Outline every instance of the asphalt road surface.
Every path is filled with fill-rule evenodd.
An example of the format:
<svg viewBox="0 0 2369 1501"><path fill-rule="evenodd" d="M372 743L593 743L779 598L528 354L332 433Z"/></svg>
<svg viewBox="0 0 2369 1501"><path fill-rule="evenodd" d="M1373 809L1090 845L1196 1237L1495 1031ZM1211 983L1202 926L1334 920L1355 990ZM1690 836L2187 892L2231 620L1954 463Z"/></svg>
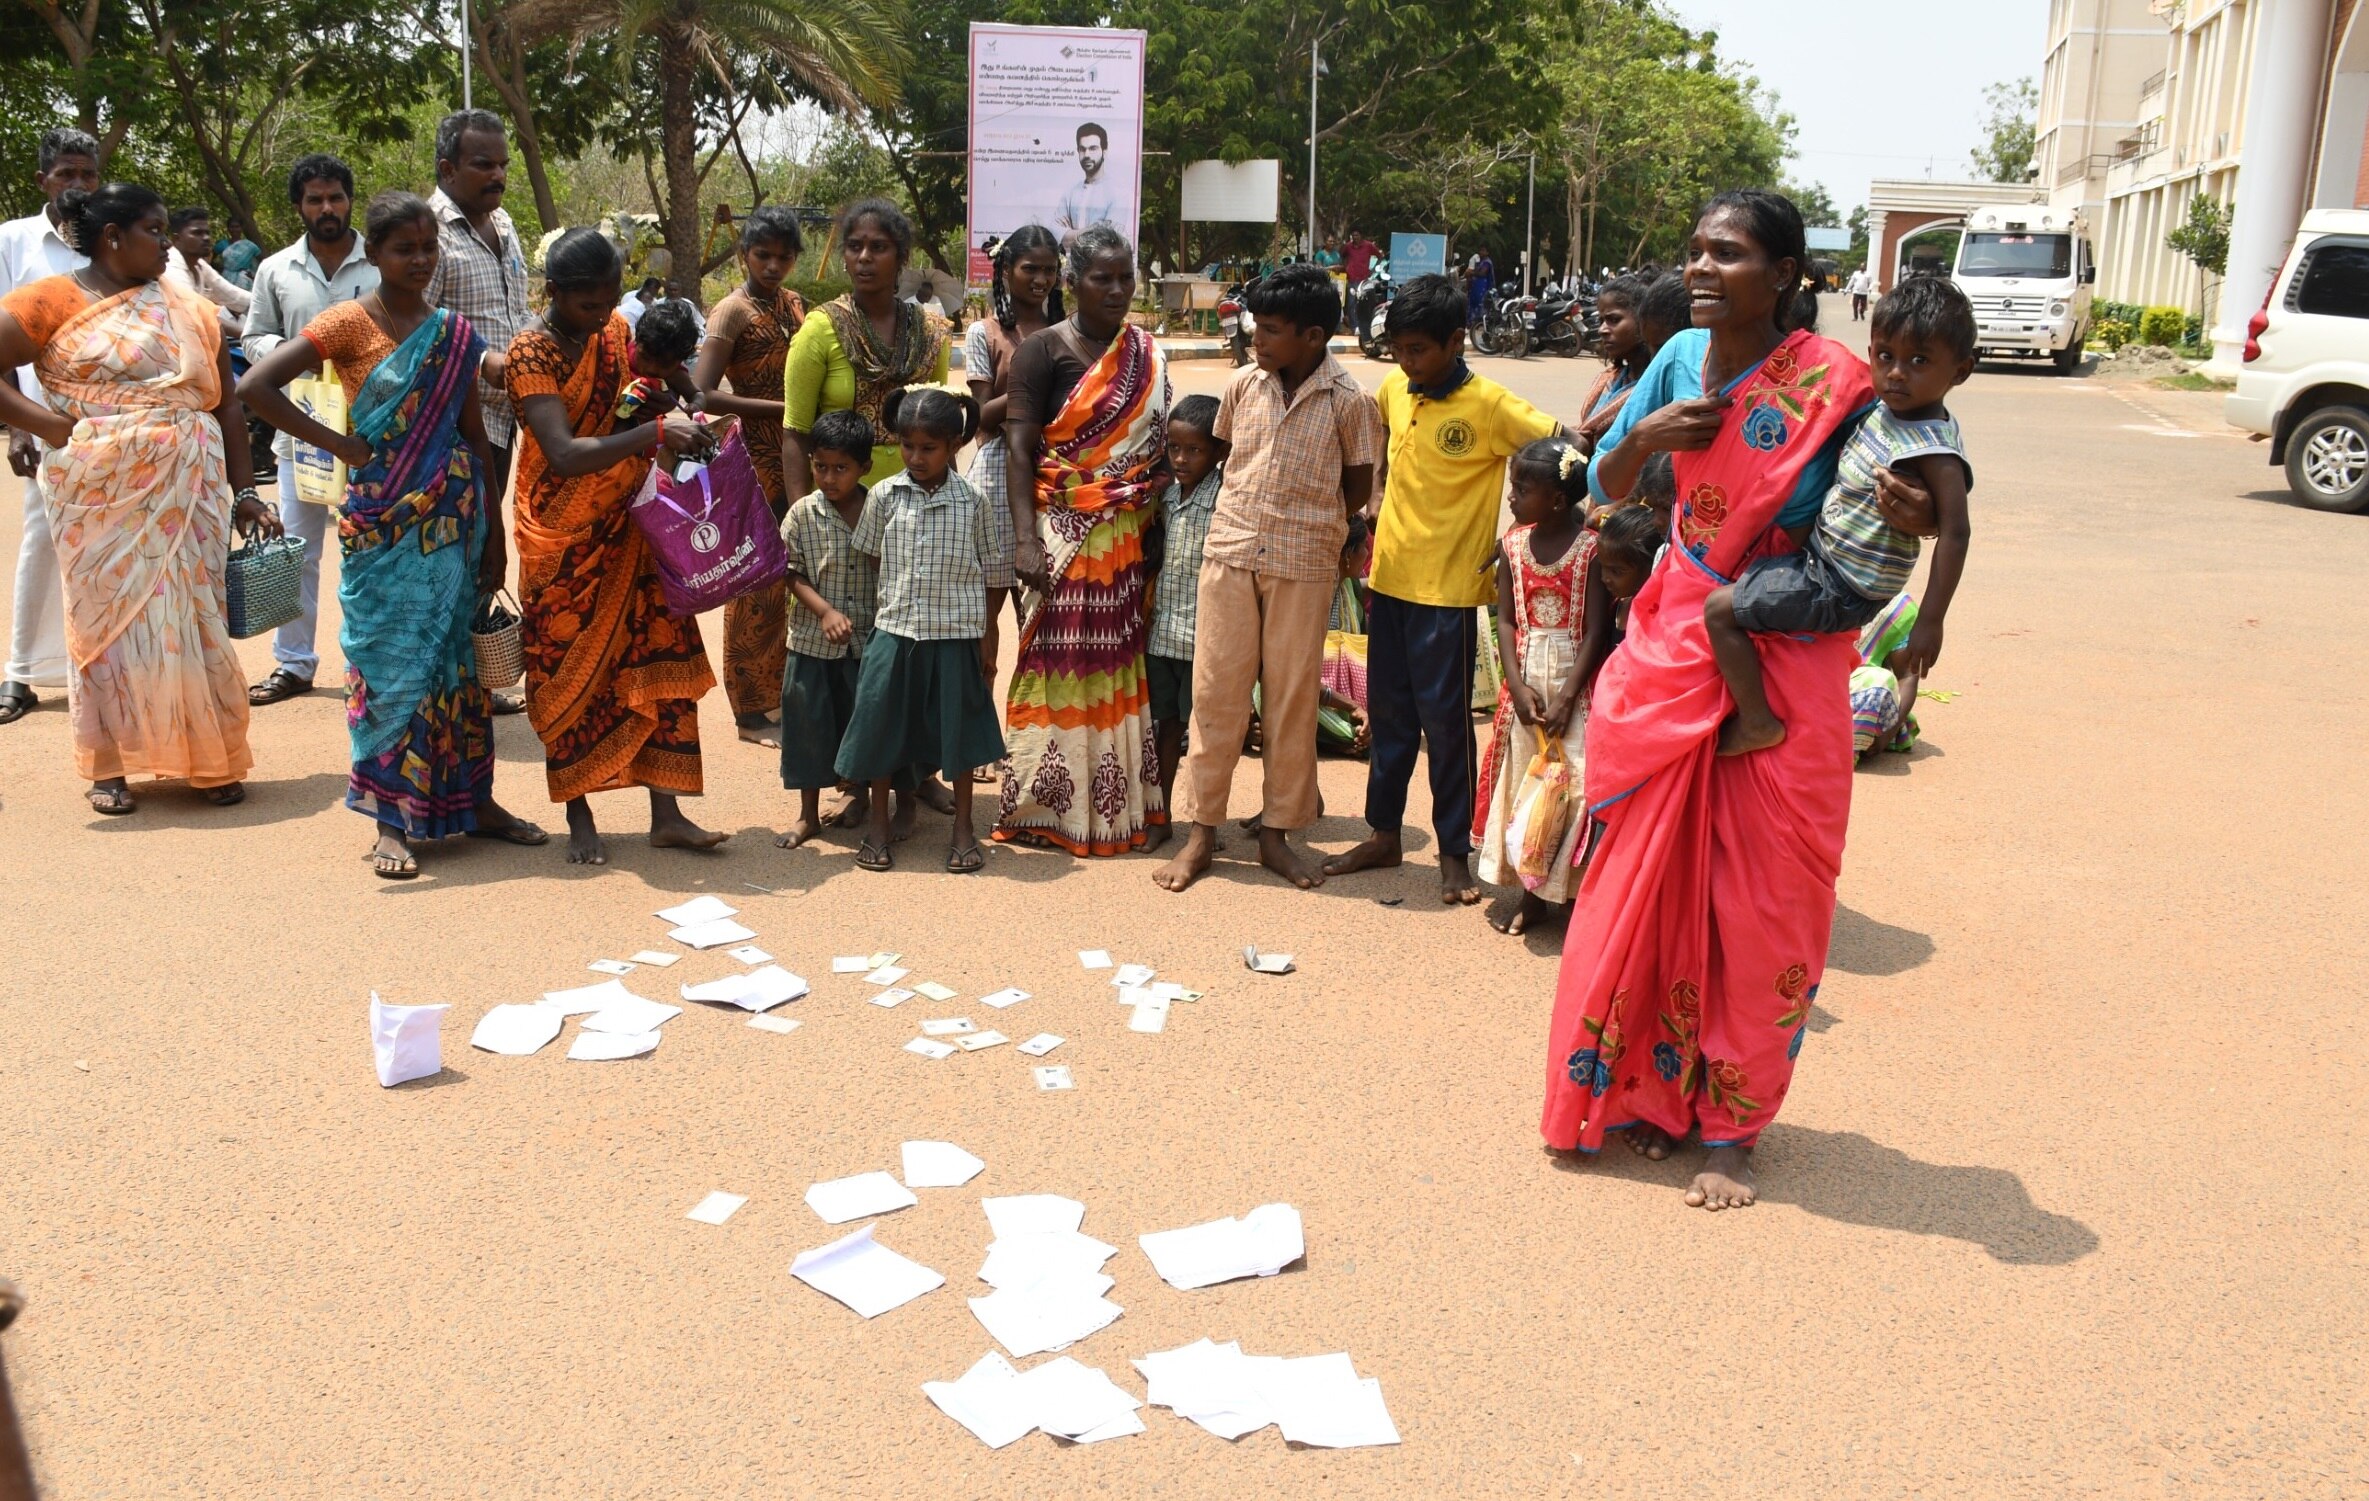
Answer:
<svg viewBox="0 0 2369 1501"><path fill-rule="evenodd" d="M61 702L1 730L0 1267L30 1299L4 1350L47 1496L94 1497L1852 1495L2336 1497L2363 1493L2364 1115L2362 741L2369 519L2306 513L2206 397L1986 368L1954 401L1973 447L1975 545L1916 751L1861 772L1830 966L1791 1098L1760 1152L1760 1206L1711 1216L1680 1203L1698 1158L1558 1160L1536 1136L1558 941L1494 935L1476 910L1438 907L1420 780L1406 868L1295 893L1254 869L1237 835L1212 879L1180 898L1154 889L1150 857L1097 862L995 848L981 877L939 874L934 816L887 877L857 871L851 836L785 854L769 838L793 813L768 753L736 743L721 693L704 702L708 793L690 811L734 836L712 857L648 849L639 796L601 798L614 865L572 870L560 848L434 847L409 886L371 877L368 824L347 810L332 608L322 692L256 712L253 795L232 811L157 786L133 818L99 818L79 796ZM1142 1393L1128 1358L1209 1337L1275 1356L1344 1350L1381 1385L1404 1444L1342 1453L1293 1448L1271 1428L1230 1444L1156 1409L1144 1435L1078 1448L1037 1435L990 1453L922 1398L992 1347L963 1302L989 1236L979 1197L1034 1191L1082 1198L1126 1314L1068 1353ZM665 942L652 910L701 890L721 894L813 990L782 1037L694 1004L649 1058L606 1065L469 1049L484 1008L591 981L586 962ZM953 1139L987 1161L983 1176L882 1220L881 1240L946 1275L948 1286L870 1322L788 1278L792 1256L835 1237L800 1201L810 1182L886 1167L909 1137ZM1299 1206L1309 1253L1281 1277L1183 1293L1157 1281L1134 1238L1278 1201ZM364 1007L373 988L395 1003L451 1002L441 1077L387 1092L373 1081ZM931 1062L901 1050L924 1015L1063 1036L1076 1090L1041 1094L1010 1047ZM1147 1037L1073 953L1094 946L1210 992ZM962 994L883 1010L828 958L878 948ZM501 795L557 831L530 728L498 720ZM1594 367L1537 360L1480 367L1568 416ZM1362 766L1328 760L1320 851L1361 834ZM737 968L718 953L627 979L647 996ZM712 1189L750 1196L724 1228L683 1218ZM1291 977L1246 975L1244 943L1296 954ZM1179 366L1180 390L1215 390L1223 366ZM1036 998L999 1014L975 997L1007 984ZM1257 763L1245 762L1234 812L1255 805Z"/></svg>

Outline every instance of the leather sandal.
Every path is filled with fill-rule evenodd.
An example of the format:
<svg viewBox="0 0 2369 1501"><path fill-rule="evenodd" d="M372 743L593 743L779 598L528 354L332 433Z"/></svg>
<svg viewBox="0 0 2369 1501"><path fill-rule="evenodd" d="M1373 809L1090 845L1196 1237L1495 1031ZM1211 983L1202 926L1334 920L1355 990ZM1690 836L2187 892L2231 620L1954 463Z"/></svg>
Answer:
<svg viewBox="0 0 2369 1501"><path fill-rule="evenodd" d="M40 702L38 695L29 685L11 681L0 684L0 724L10 723L22 717Z"/></svg>
<svg viewBox="0 0 2369 1501"><path fill-rule="evenodd" d="M313 680L299 676L286 667L278 667L263 680L249 687L248 698L251 706L264 706L311 692L315 686Z"/></svg>

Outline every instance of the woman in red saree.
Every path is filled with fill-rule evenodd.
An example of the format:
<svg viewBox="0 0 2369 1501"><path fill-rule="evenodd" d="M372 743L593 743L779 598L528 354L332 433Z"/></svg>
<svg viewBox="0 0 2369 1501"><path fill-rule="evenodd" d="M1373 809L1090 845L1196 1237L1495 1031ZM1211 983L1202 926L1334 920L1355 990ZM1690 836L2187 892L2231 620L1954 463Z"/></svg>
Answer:
<svg viewBox="0 0 2369 1501"><path fill-rule="evenodd" d="M1696 1127L1711 1156L1686 1198L1714 1210L1754 1201L1748 1152L1781 1106L1824 966L1852 789L1848 679L1857 658L1852 637L1755 638L1773 700L1804 732L1763 753L1717 758L1716 729L1731 707L1703 626L1704 597L1762 553L1791 550L1830 486L1840 442L1873 396L1863 363L1845 347L1793 328L1788 305L1806 257L1800 213L1778 194L1721 194L1696 224L1685 269L1696 325L1663 346L1608 431L1589 479L1602 500L1625 496L1650 452L1673 453L1679 499L1670 546L1632 606L1626 637L1596 679L1587 736L1585 797L1601 827L1569 930L1551 1030L1543 1135L1551 1148L1598 1150L1607 1131L1629 1130L1633 1148L1656 1159Z"/></svg>
<svg viewBox="0 0 2369 1501"><path fill-rule="evenodd" d="M650 795L652 845L707 850L728 836L691 824L676 800L704 789L696 700L716 683L696 622L668 613L647 542L628 513L658 451L704 453L714 446L706 431L678 412L639 426L617 427L619 400L633 375L626 324L616 314L622 266L614 246L593 229L564 234L546 255L550 306L541 323L522 330L509 346L503 374L523 426L515 461L516 527L528 714L545 747L550 797L566 805L570 863L605 864L606 850L590 811L589 793L640 786Z"/></svg>

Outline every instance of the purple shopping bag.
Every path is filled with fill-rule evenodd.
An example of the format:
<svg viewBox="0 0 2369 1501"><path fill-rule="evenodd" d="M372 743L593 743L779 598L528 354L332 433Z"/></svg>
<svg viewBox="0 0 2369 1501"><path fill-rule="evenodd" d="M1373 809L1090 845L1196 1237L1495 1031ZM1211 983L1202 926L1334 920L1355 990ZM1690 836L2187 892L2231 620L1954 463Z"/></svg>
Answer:
<svg viewBox="0 0 2369 1501"><path fill-rule="evenodd" d="M711 463L687 478L677 479L658 464L632 505L632 518L649 541L669 612L683 618L710 610L738 596L778 582L786 575L786 551L737 424Z"/></svg>

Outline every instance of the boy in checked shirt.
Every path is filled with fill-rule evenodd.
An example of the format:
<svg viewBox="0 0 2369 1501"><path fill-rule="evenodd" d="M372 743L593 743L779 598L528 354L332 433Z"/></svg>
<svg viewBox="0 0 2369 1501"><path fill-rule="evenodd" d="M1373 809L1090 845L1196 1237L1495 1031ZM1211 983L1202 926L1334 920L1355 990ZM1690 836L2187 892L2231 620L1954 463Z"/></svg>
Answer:
<svg viewBox="0 0 2369 1501"><path fill-rule="evenodd" d="M1209 869L1258 689L1263 712L1263 812L1258 835L1260 863L1303 890L1322 884L1322 873L1292 848L1285 835L1310 825L1318 815L1316 727L1325 636L1350 516L1369 500L1383 431L1375 404L1327 349L1342 312L1330 274L1312 265L1280 269L1248 295L1256 363L1232 379L1220 404L1213 435L1228 446L1221 490L1210 523L1200 573L1186 782L1193 820L1181 850L1154 875L1164 889L1182 892Z"/></svg>

